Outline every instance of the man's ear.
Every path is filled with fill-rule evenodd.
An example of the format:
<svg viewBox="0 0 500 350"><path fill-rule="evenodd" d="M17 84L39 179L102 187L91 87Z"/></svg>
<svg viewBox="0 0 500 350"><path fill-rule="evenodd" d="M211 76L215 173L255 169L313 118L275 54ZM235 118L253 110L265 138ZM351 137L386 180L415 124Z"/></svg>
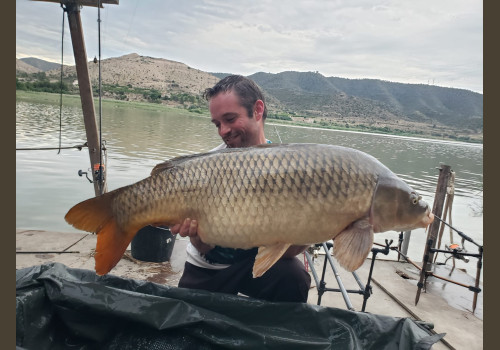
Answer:
<svg viewBox="0 0 500 350"><path fill-rule="evenodd" d="M255 117L257 121L260 121L262 118L264 111L264 103L262 100L258 100L255 102L254 109L254 119Z"/></svg>

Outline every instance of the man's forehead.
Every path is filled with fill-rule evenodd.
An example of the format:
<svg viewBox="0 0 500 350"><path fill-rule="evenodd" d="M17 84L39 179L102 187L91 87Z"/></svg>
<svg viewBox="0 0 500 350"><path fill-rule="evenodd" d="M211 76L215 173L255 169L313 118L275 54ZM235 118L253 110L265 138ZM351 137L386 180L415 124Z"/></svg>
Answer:
<svg viewBox="0 0 500 350"><path fill-rule="evenodd" d="M236 93L232 90L228 90L226 91L221 91L215 95L210 98L209 103L210 104L215 101L217 102L218 101L225 100L223 101L230 100L234 100L238 101L238 97Z"/></svg>
<svg viewBox="0 0 500 350"><path fill-rule="evenodd" d="M242 107L238 98L235 94L231 92L221 93L213 97L209 102L209 109L212 115L222 116L227 113L237 113L237 109L242 108Z"/></svg>

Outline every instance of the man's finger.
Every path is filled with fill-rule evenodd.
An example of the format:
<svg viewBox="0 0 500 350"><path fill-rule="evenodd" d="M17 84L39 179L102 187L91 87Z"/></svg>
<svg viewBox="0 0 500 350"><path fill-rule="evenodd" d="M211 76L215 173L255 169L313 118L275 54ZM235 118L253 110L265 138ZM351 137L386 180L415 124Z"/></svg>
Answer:
<svg viewBox="0 0 500 350"><path fill-rule="evenodd" d="M196 220L192 220L190 223L189 230L189 236L193 236L197 235L197 222Z"/></svg>
<svg viewBox="0 0 500 350"><path fill-rule="evenodd" d="M191 221L191 219L190 218L186 218L180 227L179 234L183 237L189 236L189 229Z"/></svg>
<svg viewBox="0 0 500 350"><path fill-rule="evenodd" d="M175 224L175 225L170 227L170 230L172 234L177 234L179 233L181 224Z"/></svg>

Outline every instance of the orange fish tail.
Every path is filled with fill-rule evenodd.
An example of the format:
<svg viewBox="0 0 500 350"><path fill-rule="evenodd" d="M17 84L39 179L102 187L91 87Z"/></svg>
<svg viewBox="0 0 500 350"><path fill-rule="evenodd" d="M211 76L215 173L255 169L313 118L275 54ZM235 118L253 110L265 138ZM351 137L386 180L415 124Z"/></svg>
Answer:
<svg viewBox="0 0 500 350"><path fill-rule="evenodd" d="M119 228L115 220L110 220L105 225L98 233L95 254L94 256L95 260L95 270L98 275L102 275L106 274L117 265L124 253L127 247L135 235L138 230L133 230L133 232L125 232Z"/></svg>
<svg viewBox="0 0 500 350"><path fill-rule="evenodd" d="M95 269L97 274L102 275L107 274L119 261L137 231L130 228L123 229L117 224L112 210L113 206L113 200L118 191L112 191L97 197L91 198L76 205L69 210L65 217L66 221L76 228L90 232L97 233L97 242L95 254Z"/></svg>
<svg viewBox="0 0 500 350"><path fill-rule="evenodd" d="M77 204L71 208L65 216L65 220L70 224L76 228L82 230L95 233L98 233L107 222L113 218L112 206L114 198L117 192L113 191L97 197L91 198Z"/></svg>

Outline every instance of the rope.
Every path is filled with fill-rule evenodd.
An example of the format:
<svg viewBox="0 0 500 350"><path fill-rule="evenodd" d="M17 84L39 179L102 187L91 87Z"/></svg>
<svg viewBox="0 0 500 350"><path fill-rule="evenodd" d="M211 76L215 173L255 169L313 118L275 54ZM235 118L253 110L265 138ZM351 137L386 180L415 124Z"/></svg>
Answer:
<svg viewBox="0 0 500 350"><path fill-rule="evenodd" d="M72 146L62 147L61 146L57 147L47 147L29 148L16 148L16 151L23 151L40 150L44 150L71 149L75 148L81 151L83 147L87 147L88 146L86 142L85 144Z"/></svg>
<svg viewBox="0 0 500 350"><path fill-rule="evenodd" d="M63 87L63 70L64 44L64 40L65 14L66 10L62 3L61 2L61 6L63 10L62 21L62 28L61 49L61 64L60 85L60 102L59 123L59 144L58 153L56 154L60 154L61 149L62 137L62 109Z"/></svg>
<svg viewBox="0 0 500 350"><path fill-rule="evenodd" d="M100 146L100 150L99 177L98 181L100 194L102 194L106 191L105 188L105 182L103 170L103 151L102 128L102 88L101 65L101 18L100 16L101 0L99 0L98 3L98 47L99 63L98 68L99 70L98 75L99 83L98 81L99 87L99 130Z"/></svg>

